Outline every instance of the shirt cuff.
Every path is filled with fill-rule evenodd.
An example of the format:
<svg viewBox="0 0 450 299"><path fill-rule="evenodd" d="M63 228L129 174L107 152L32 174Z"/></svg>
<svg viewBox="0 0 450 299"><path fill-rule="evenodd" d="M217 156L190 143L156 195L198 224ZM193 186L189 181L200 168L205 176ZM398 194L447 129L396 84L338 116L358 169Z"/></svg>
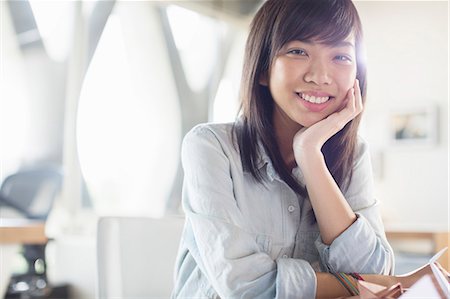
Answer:
<svg viewBox="0 0 450 299"><path fill-rule="evenodd" d="M289 298L306 299L315 298L317 281L315 272L311 266L307 261L299 259L287 259L282 258L277 260L277 274L276 289L277 291L276 298Z"/></svg>
<svg viewBox="0 0 450 299"><path fill-rule="evenodd" d="M329 272L363 272L363 270L374 249L377 249L377 237L373 230L365 218L361 214L357 214L357 220L343 232L329 245L323 243L320 236L315 240L315 245L318 250L322 263L327 267Z"/></svg>

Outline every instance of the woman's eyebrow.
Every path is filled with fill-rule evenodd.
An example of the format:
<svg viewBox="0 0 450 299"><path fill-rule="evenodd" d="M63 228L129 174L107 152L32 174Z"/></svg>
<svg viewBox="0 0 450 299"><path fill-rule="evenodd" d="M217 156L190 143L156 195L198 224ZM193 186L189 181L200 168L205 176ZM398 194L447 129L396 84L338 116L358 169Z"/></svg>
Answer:
<svg viewBox="0 0 450 299"><path fill-rule="evenodd" d="M347 41L343 40L345 41L341 41L330 43L325 42L322 44L325 44L332 48L347 47L355 48L354 44L348 41ZM298 42L308 44L306 45L311 45L315 43L315 41L310 39L305 39L307 40L292 40L290 43ZM289 44L288 42L287 44Z"/></svg>
<svg viewBox="0 0 450 299"><path fill-rule="evenodd" d="M350 47L354 48L354 47L353 43L346 41L342 41L334 43L330 46L334 48L343 47Z"/></svg>

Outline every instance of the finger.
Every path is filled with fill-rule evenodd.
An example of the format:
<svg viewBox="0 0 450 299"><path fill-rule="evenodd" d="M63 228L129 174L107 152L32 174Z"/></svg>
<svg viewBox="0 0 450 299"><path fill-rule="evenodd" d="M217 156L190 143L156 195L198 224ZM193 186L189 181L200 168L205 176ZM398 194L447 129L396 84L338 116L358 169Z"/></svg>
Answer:
<svg viewBox="0 0 450 299"><path fill-rule="evenodd" d="M354 90L355 88L356 105L358 113L359 113L363 110L362 97L359 81L358 79L355 79L355 83Z"/></svg>
<svg viewBox="0 0 450 299"><path fill-rule="evenodd" d="M359 81L356 77L354 84L355 91L356 90L360 91Z"/></svg>
<svg viewBox="0 0 450 299"><path fill-rule="evenodd" d="M337 111L343 111L341 110L347 109L351 110L352 108L352 103L354 95L354 88L350 88L348 91L346 96L344 100L341 105L340 109Z"/></svg>
<svg viewBox="0 0 450 299"><path fill-rule="evenodd" d="M334 127L338 128L338 130L342 129L342 127L346 125L350 120L354 118L352 106L353 96L353 88L350 88L348 91L346 96L340 106L338 110L327 117L327 119L328 119L334 123Z"/></svg>
<svg viewBox="0 0 450 299"><path fill-rule="evenodd" d="M356 104L355 88L354 86L351 90L351 94L350 99L351 107L353 114L355 113L357 105Z"/></svg>
<svg viewBox="0 0 450 299"><path fill-rule="evenodd" d="M355 114L355 108L356 110L355 103L355 90L356 89L352 88L348 91L347 96L347 100L346 105L344 109L346 108L350 114L351 119L354 118Z"/></svg>

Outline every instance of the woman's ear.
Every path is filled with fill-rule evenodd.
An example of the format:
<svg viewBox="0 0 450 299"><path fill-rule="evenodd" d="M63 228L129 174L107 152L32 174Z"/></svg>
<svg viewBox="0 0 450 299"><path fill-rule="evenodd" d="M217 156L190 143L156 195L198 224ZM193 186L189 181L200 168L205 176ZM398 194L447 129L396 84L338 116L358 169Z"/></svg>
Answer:
<svg viewBox="0 0 450 299"><path fill-rule="evenodd" d="M259 79L259 84L267 87L269 85L268 82L267 73L263 73L263 75L262 73Z"/></svg>

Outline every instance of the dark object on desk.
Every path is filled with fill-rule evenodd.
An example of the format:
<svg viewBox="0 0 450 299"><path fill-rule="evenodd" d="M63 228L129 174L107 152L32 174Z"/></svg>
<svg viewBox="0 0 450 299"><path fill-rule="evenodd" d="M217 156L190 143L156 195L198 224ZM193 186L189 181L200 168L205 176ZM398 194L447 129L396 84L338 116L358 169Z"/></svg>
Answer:
<svg viewBox="0 0 450 299"><path fill-rule="evenodd" d="M7 177L3 182L0 189L0 208L8 208L18 212L21 217L29 219L46 220L51 209L54 201L61 189L62 181L62 174L58 167L39 167L37 168L22 170ZM11 298L46 298L51 293L51 289L48 285L46 272L45 251L45 244L41 245L37 245L25 244L23 248L23 254L27 262L28 268L27 273L13 276L7 292L6 298L10 298L10 294L20 296Z"/></svg>
<svg viewBox="0 0 450 299"><path fill-rule="evenodd" d="M55 286L43 285L43 280L38 276L31 277L27 276L25 277L17 276L12 279L9 288L5 296L5 299L70 299L70 288L68 284L59 285ZM27 284L35 287L32 289L28 289L26 292L22 290L12 289L13 285L17 288L24 288L28 287L23 283L29 283ZM35 281L26 281L30 278ZM36 287L41 285L41 288Z"/></svg>

